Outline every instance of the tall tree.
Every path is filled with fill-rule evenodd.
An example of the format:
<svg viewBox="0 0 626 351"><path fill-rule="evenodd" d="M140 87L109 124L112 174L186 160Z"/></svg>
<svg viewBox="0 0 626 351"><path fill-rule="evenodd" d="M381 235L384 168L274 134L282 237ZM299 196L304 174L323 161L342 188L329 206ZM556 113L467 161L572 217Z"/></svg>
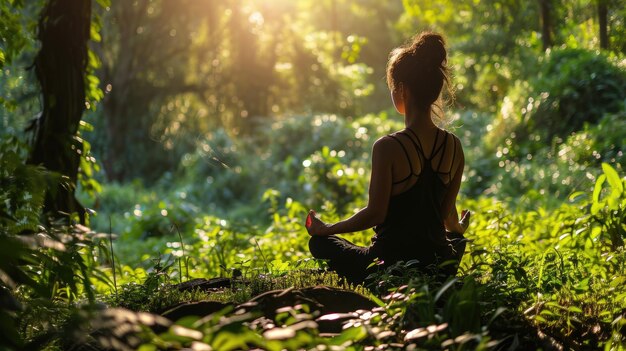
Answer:
<svg viewBox="0 0 626 351"><path fill-rule="evenodd" d="M39 20L38 35L41 46L34 63L36 75L41 87L43 109L31 126L34 134L33 146L27 162L31 164L40 165L51 171L61 174L65 178L54 188L48 190L43 211L68 220L70 214L77 213L83 222L85 210L77 200L74 193L83 145L82 140L78 135L78 129L85 107L85 78L88 59L88 42L90 38L91 8L91 0L49 0L42 12Z"/></svg>
<svg viewBox="0 0 626 351"><path fill-rule="evenodd" d="M553 45L552 32L552 5L550 0L538 0L540 8L542 33L542 40L544 52Z"/></svg>
<svg viewBox="0 0 626 351"><path fill-rule="evenodd" d="M600 49L609 49L608 28L608 7L607 0L597 0L598 20L599 27Z"/></svg>

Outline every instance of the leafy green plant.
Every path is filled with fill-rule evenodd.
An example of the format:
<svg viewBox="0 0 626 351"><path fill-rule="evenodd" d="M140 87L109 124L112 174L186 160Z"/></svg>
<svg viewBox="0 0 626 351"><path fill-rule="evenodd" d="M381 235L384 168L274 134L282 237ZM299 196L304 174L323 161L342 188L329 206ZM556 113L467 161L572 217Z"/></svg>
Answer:
<svg viewBox="0 0 626 351"><path fill-rule="evenodd" d="M487 139L491 150L503 145L508 138L514 141L509 153L516 161L525 157L528 153L533 154L543 146L551 144L556 139L560 143L572 133L582 129L585 123L594 124L608 113L617 113L623 109L624 92L626 85L626 73L618 63L601 54L581 49L556 49L546 54L537 79L518 83L503 101L500 112Z"/></svg>
<svg viewBox="0 0 626 351"><path fill-rule="evenodd" d="M7 304L0 315L0 320L10 348L29 348L49 338L74 303L85 298L90 302L95 302L95 294L90 279L98 280L106 285L110 283L107 277L99 271L96 258L92 253L98 246L95 233L80 225L67 225L53 222L46 226L41 224L41 213L46 189L57 184L62 178L40 167L25 165L24 161L26 147L14 139L6 139L0 145L0 246L3 259L0 263L0 288Z"/></svg>
<svg viewBox="0 0 626 351"><path fill-rule="evenodd" d="M603 163L602 168L604 172L598 179L593 191L591 207L591 214L596 221L602 226L602 232L606 237L607 235L613 250L624 247L624 240L626 237L626 179L621 179L616 171L609 164ZM603 189L605 181L609 184L609 189ZM602 196L603 190L605 194L606 195Z"/></svg>

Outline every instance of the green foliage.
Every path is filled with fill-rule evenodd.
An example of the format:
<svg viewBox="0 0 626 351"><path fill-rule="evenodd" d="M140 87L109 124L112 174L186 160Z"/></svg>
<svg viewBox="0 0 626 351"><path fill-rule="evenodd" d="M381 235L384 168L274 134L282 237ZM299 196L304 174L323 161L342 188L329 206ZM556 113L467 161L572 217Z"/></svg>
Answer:
<svg viewBox="0 0 626 351"><path fill-rule="evenodd" d="M202 295L198 294L193 295L180 293L176 288L172 286L172 281L170 277L170 270L175 262L162 262L161 257L157 257L154 261L152 267L145 273L145 277L142 283L132 282L122 284L117 292L108 296L109 303L114 306L126 308L135 311L147 311L156 312L182 301L189 301L200 300Z"/></svg>
<svg viewBox="0 0 626 351"><path fill-rule="evenodd" d="M79 226L69 227L55 223L48 227L41 226L40 215L47 189L56 187L57 183L64 180L59 176L40 167L24 164L27 147L14 139L5 139L0 146L0 223L0 254L3 258L0 263L0 290L4 300L0 320L4 337L1 346L19 349L25 347L30 339L47 338L56 324L62 319L71 303L84 298L94 302L95 296L90 279L93 278L108 285L108 278L96 269L97 256L93 254L99 249L95 234ZM46 319L46 315L52 315L51 319Z"/></svg>
<svg viewBox="0 0 626 351"><path fill-rule="evenodd" d="M562 138L574 131L580 130L584 123L594 124L607 113L615 113L624 107L623 102L626 97L626 71L608 60L605 56L583 50L554 50L546 58L546 64L542 71L543 75L535 85L534 90L543 92L536 112L530 117L528 129L531 134L537 133L548 141L557 136Z"/></svg>
<svg viewBox="0 0 626 351"><path fill-rule="evenodd" d="M80 159L80 163L78 171L77 180L82 192L90 198L94 198L102 189L101 185L96 178L96 174L100 171L100 166L99 164L93 155L91 148L91 143L83 139L82 140L82 151ZM81 133L93 131L93 126L84 121L81 121L79 129Z"/></svg>
<svg viewBox="0 0 626 351"><path fill-rule="evenodd" d="M90 123L81 123L81 135L93 144L84 143L79 179L82 202L92 201L99 214L89 223L104 235L77 226L41 225L40 211L46 191L66 179L23 162L27 148L14 137L39 109L29 55L36 50L33 27L42 2L9 1L0 5L0 126L0 335L0 348L37 349L68 344L78 334L94 341L88 326L100 324L99 314L121 314L125 323L106 322L118 329L139 330L133 346L148 350L167 348L263 349L537 349L549 344L580 349L624 349L626 198L624 190L625 100L623 58L616 53L623 44L623 11L610 1L609 15L612 52L597 54L593 2L555 2L554 12L565 19L553 28L558 48L542 54L537 4L508 0L383 2L377 1L276 1L270 6L255 2L184 1L172 8L167 1L99 2L89 35L95 44L89 55L87 99ZM309 208L319 209L325 221L338 221L365 204L371 145L378 137L402 128L401 117L377 111L389 104L383 71L389 49L425 26L447 33L458 99L451 121L465 148L466 170L462 188L462 206L474 210L468 245L459 276L443 281L418 272L410 261L373 274L365 287L348 285L307 254L307 233L301 225ZM155 312L180 302L208 300L242 303L267 290L314 286L320 284L356 290L381 303L379 308L331 318L346 318L345 328L335 337L320 336L315 315L304 305L284 309L274 321L226 310L201 319L183 319L162 333L149 330L157 316L76 307L84 302L101 300L112 306ZM196 277L235 276L232 287L212 293L178 291L173 284ZM134 182L99 184L94 178L102 179L94 153L106 159L108 176L120 166ZM370 231L344 235L357 244L369 244ZM115 264L107 242L114 239Z"/></svg>
<svg viewBox="0 0 626 351"><path fill-rule="evenodd" d="M585 123L595 124L606 114L623 112L626 87L626 72L617 63L600 54L580 49L558 49L547 53L539 71L539 77L526 83L518 83L517 87L504 99L498 118L494 124L488 140L492 149L501 144L509 138L518 140L510 150L511 156L518 159L525 157L527 153L533 153L555 141L559 143L571 133L582 129Z"/></svg>
<svg viewBox="0 0 626 351"><path fill-rule="evenodd" d="M517 204L523 208L533 208L537 202L547 202L551 206L556 206L574 192L592 190L597 176L593 170L599 168L602 162L609 162L621 170L624 163L624 151L626 127L621 121L624 117L624 110L614 114L607 114L595 124L586 124L582 130L571 135L562 142L553 141L549 146L541 148L531 141L516 143L519 138L508 138L492 151L482 143L468 155L469 192L485 191L502 199L517 199ZM526 153L524 158L521 153Z"/></svg>
<svg viewBox="0 0 626 351"><path fill-rule="evenodd" d="M39 101L36 100L38 92L34 72L27 69L32 63L35 52L37 15L44 0L23 1L19 0L3 1L0 5L0 133L1 137L10 136L17 136L26 125L28 119L32 118L39 109Z"/></svg>
<svg viewBox="0 0 626 351"><path fill-rule="evenodd" d="M222 130L215 131L210 139L200 141L196 152L183 157L180 170L176 177L182 185L179 189L191 200L220 213L230 212L229 217L233 217L231 209L237 206L258 202L266 188L272 188L310 206L319 206L326 200L333 202L341 211L345 211L345 205L361 197L365 190L365 176L369 171L369 150L373 141L399 125L390 121L386 114L368 115L349 122L334 115L317 115L296 117L262 124L254 138L234 139ZM253 208L250 212L259 211Z"/></svg>
<svg viewBox="0 0 626 351"><path fill-rule="evenodd" d="M46 188L51 184L55 184L61 179L56 175L52 174L39 167L24 164L27 147L14 138L4 139L0 145L0 184L1 190L0 197L0 221L5 235L11 233L15 234L24 231L34 231L38 230L39 213L43 206Z"/></svg>
<svg viewBox="0 0 626 351"><path fill-rule="evenodd" d="M409 330L405 328L408 322L404 318L407 306L414 306L427 299L422 293L402 288L384 298L384 305L371 311L358 311L349 315L342 332L332 337L322 337L317 331L317 323L306 305L289 308L283 308L274 321L258 319L253 315L237 313L230 314L228 309L199 320L184 319L176 323L178 326L148 342L150 346L164 343L170 347L179 348L193 343L197 345L206 344L212 347L228 350L255 345L270 350L294 350L324 345L344 349L359 349L366 345L379 348L422 347L435 348L451 346L481 350L487 349L496 345L485 333L472 333L471 331L458 335L452 333L448 323L434 324L427 324L423 321L418 322L423 326ZM452 296L465 300L467 292L476 291L471 282L467 282L461 290L452 293ZM237 335L238 343L225 343L225 333ZM323 319L332 320L341 316L333 314L320 317ZM438 294L447 288L442 287Z"/></svg>
<svg viewBox="0 0 626 351"><path fill-rule="evenodd" d="M10 63L21 51L28 42L23 29L22 17L20 15L20 11L24 5L22 1L12 1L4 2L0 5L0 18L2 18L2 26L0 26L0 70L4 68L5 64Z"/></svg>
<svg viewBox="0 0 626 351"><path fill-rule="evenodd" d="M626 208L625 204L626 194L625 188L626 180L620 178L615 170L609 165L603 162L602 167L604 173L597 180L592 196L591 213L594 220L602 226L602 236L610 240L612 248L616 250L624 246L624 240L626 237ZM604 186L605 181L609 186L607 190Z"/></svg>
<svg viewBox="0 0 626 351"><path fill-rule="evenodd" d="M493 121L488 116L473 111L465 113L460 120L463 125L463 140L466 146L466 160L468 181L466 191L470 194L495 194L502 199L517 199L518 205L533 207L536 201L549 201L555 206L575 190L591 190L597 176L589 170L599 167L602 162L614 163L619 170L623 163L626 126L621 121L626 110L622 86L626 81L623 68L615 61L593 52L581 50L558 49L545 56L540 76L526 81L516 81L502 101L499 113Z"/></svg>
<svg viewBox="0 0 626 351"><path fill-rule="evenodd" d="M274 1L270 7L251 1L233 3L203 0L184 2L175 7L165 1L113 2L108 10L100 12L102 19L93 22L93 26L102 26L103 41L96 46L107 60L102 60L103 82L107 102L102 105L97 138L94 147L104 162L108 180L129 181L138 177L149 183L176 169L180 159L197 148L196 141L205 139L218 128L225 128L229 134L251 137L257 132L257 126L276 116L318 112L346 115L361 114L361 106L374 89L372 69L360 60L362 49L367 43L366 39L351 32L343 33L326 28L326 18L308 14L307 7L318 9L313 2ZM348 6L345 16L358 17ZM372 50L378 58L386 57L386 53ZM129 21L136 22L134 26L125 26ZM91 76L89 83L97 83Z"/></svg>
<svg viewBox="0 0 626 351"><path fill-rule="evenodd" d="M181 334L174 329L145 341L151 345L189 345L193 340L213 345L226 332L238 335L255 345L286 348L322 345L342 345L346 347L397 345L436 348L454 347L476 349L503 347L535 348L544 341L532 331L538 329L561 343L581 345L592 348L623 343L621 317L625 292L621 278L625 261L623 241L625 237L626 180L610 165L602 164L603 174L598 176L594 190L571 195L571 201L551 211L539 206L532 210L512 212L504 203L484 198L465 202L461 206L474 209L475 215L467 235L471 242L461 266L462 275L446 282L438 281L413 269L411 262L401 263L372 277L368 290L383 299L384 309L357 312L341 333L333 338L301 338L298 327L276 320L272 326L255 329L259 324L254 315L239 315L226 311L223 319L206 318L193 324L181 320L179 326L200 332L195 339L180 339ZM154 310L159 300L172 302L205 298L221 301L243 302L259 293L276 288L310 286L320 283L341 286L340 282L329 280L315 272L292 270L303 266L305 236L301 221L308 209L290 198L282 204L276 191L268 191L264 197L270 206L273 222L265 231L207 216L185 243L191 269L190 276L230 275L229 267L237 267L252 283L225 292L194 296L162 291L168 278L163 270L154 270L144 276L144 285L130 284L123 288L122 306ZM171 262L180 255L172 237L169 245ZM294 313L304 319L294 319L300 322L311 319L295 308ZM160 284L148 284L151 276L161 276ZM328 208L328 220L336 220L337 214ZM306 330L309 336L317 334L312 323ZM177 274L175 266L167 265L175 278ZM249 323L231 324L240 318ZM276 335L288 335L289 343ZM367 233L356 233L363 241Z"/></svg>
<svg viewBox="0 0 626 351"><path fill-rule="evenodd" d="M582 130L571 134L558 148L559 155L567 155L567 158L581 165L591 165L598 167L603 162L614 164L618 167L626 163L623 147L626 143L626 128L622 122L626 115L626 106L616 113L604 115L597 123L591 124L585 124Z"/></svg>
<svg viewBox="0 0 626 351"><path fill-rule="evenodd" d="M623 223L623 192L619 191L618 183L623 182L612 168L604 165L605 175L598 178L596 189L602 188L602 178L611 176L615 185L603 203L595 199L598 195L583 202L577 194L577 202L563 205L553 212L547 212L542 208L513 216L500 209L487 214L471 231L482 234L474 239L470 248L472 265L489 264L493 271L485 277L507 289L512 301L523 301L519 308L543 329L555 333L563 333L563 338L569 338L591 346L613 333L613 320L619 316L621 292L610 292L614 287L612 277L620 276L624 258L623 242L615 246L615 233L623 237L624 228L617 225L613 231L608 231L605 223ZM597 329L593 338L586 339L580 334L584 325L596 325L604 330ZM600 222L594 219L594 211L602 212ZM529 290L534 281L535 288ZM614 207L609 207L608 202L612 203ZM593 191L599 195L600 190Z"/></svg>

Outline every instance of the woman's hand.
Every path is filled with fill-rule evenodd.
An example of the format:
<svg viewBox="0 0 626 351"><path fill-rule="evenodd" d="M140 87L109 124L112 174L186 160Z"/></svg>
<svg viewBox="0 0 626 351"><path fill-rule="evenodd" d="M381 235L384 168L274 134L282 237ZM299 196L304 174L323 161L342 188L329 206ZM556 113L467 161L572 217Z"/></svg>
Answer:
<svg viewBox="0 0 626 351"><path fill-rule="evenodd" d="M459 224L463 230L462 235L466 231L469 226L471 217L471 213L469 210L465 209L464 209L461 214L461 219L459 222Z"/></svg>
<svg viewBox="0 0 626 351"><path fill-rule="evenodd" d="M322 236L329 235L329 225L325 223L317 217L315 211L310 210L306 219L305 226L310 236Z"/></svg>
<svg viewBox="0 0 626 351"><path fill-rule="evenodd" d="M461 218L459 221L459 216L455 207L449 215L444 222L444 225L447 232L451 232L463 235L469 226L470 222L471 212L465 208L461 213Z"/></svg>

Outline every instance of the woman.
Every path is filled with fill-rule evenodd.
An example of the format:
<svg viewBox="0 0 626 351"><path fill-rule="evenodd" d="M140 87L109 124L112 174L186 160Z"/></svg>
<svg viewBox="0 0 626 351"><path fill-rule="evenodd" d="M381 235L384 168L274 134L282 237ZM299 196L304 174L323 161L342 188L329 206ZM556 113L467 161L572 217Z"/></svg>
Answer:
<svg viewBox="0 0 626 351"><path fill-rule="evenodd" d="M377 258L386 265L399 261L418 260L421 268L434 267L451 260L456 263L442 271L447 274L456 274L458 263L465 248L465 241L462 236L469 223L470 211L464 210L460 221L455 205L464 167L464 154L460 141L455 135L437 127L433 121L434 114L433 110L440 99L442 88L449 83L445 44L441 35L429 32L423 32L415 37L410 43L391 51L387 69L387 80L393 103L398 113L404 116L405 129L378 139L373 146L368 205L348 219L332 224L325 223L317 217L314 211L310 211L306 226L310 235L309 248L314 257L328 260L329 267L352 282L362 282L367 275L366 269ZM369 247L357 246L335 235L364 230L373 227L376 232Z"/></svg>

